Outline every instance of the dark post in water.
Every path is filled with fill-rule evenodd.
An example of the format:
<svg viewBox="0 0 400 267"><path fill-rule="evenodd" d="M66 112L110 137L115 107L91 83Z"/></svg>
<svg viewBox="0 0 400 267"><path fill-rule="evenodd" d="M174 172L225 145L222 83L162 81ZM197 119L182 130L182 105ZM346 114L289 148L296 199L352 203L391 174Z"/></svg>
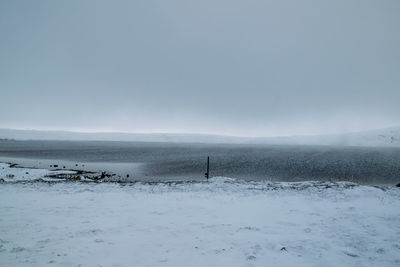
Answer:
<svg viewBox="0 0 400 267"><path fill-rule="evenodd" d="M209 175L209 155L207 158L207 170L205 174L205 176L207 179L208 181Z"/></svg>

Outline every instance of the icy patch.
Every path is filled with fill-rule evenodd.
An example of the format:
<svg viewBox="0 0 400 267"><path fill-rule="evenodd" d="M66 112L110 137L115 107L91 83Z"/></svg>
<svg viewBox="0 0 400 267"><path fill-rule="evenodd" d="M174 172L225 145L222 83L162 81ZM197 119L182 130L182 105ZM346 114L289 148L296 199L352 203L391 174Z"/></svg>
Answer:
<svg viewBox="0 0 400 267"><path fill-rule="evenodd" d="M74 171L63 170L57 171L53 171L45 169L25 168L19 166L15 164L3 163L0 162L0 181L11 182L32 181L39 180L48 181L61 180L47 177L51 175L53 176L63 174L76 174L76 172Z"/></svg>

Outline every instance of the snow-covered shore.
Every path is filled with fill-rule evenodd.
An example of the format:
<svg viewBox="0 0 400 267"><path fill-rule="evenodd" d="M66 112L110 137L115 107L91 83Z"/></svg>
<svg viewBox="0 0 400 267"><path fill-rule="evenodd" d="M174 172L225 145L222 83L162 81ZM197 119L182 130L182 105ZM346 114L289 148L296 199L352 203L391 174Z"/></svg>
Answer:
<svg viewBox="0 0 400 267"><path fill-rule="evenodd" d="M343 183L322 183L314 182L292 183L257 183L239 182L225 178L214 178L209 183L135 184L67 182L50 183L29 182L47 174L45 170L35 170L9 167L2 164L0 175L18 172L0 184L0 266L209 266L400 266L400 189L392 187L380 188ZM11 179L20 179L29 172L27 182L13 183Z"/></svg>

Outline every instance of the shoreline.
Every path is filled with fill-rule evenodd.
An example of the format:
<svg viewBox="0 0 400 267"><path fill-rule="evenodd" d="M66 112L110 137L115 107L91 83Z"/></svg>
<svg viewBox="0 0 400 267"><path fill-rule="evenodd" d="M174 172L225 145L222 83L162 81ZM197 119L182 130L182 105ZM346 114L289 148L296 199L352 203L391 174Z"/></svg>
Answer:
<svg viewBox="0 0 400 267"><path fill-rule="evenodd" d="M122 181L123 180L132 176L132 170L138 171L137 170L140 164L109 163L103 162L79 162L67 160L53 159L43 159L21 158L0 156L0 162L10 164L17 168L44 169L50 171L59 171L61 176L64 171L72 171L81 176L94 180L98 180L111 177L115 177ZM54 178L64 178L60 176ZM122 165L129 165L127 167Z"/></svg>
<svg viewBox="0 0 400 267"><path fill-rule="evenodd" d="M47 169L31 167L27 167L14 163L0 161L0 170L7 168L10 170L15 169L21 170L21 173L29 173L30 170L37 170L42 172L38 176L25 179L16 179L10 178L6 179L0 176L0 183L22 183L24 184L42 182L47 183L81 182L86 183L104 183L124 185L161 185L172 186L204 184L208 185L217 184L222 185L224 184L242 186L256 190L266 191L283 190L303 190L313 188L318 190L333 189L351 189L355 187L365 186L379 189L385 191L398 187L397 185L385 185L361 184L348 181L326 181L320 180L298 181L294 182L288 181L249 181L245 180L219 176L213 177L208 180L199 181L195 180L176 180L154 181L144 181L126 180L106 179L114 176L106 173L103 178L101 172L89 172L73 169ZM13 174L12 171L8 174L2 176L11 174L14 177L19 174Z"/></svg>

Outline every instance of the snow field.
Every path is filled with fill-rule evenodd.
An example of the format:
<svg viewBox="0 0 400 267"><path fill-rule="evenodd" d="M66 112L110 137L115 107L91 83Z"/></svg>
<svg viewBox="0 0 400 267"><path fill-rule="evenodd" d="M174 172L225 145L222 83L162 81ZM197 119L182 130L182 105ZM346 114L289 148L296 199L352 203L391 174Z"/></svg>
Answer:
<svg viewBox="0 0 400 267"><path fill-rule="evenodd" d="M65 182L51 184L40 182L14 183L0 183L0 266L400 266L400 190L396 188L381 189L369 186L354 186L346 187L344 183L331 184L332 188L325 188L314 182L298 183L243 183L225 178L216 178L207 183L161 184L132 184Z"/></svg>

